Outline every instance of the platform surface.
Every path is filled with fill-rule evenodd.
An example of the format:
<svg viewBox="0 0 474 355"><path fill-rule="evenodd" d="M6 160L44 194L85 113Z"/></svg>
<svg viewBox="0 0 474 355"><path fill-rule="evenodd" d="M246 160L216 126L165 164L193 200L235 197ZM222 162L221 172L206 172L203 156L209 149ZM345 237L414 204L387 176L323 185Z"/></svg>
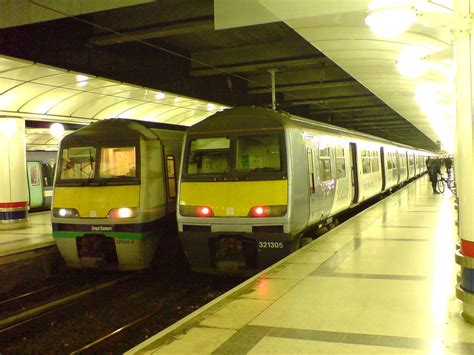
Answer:
<svg viewBox="0 0 474 355"><path fill-rule="evenodd" d="M51 216L50 211L43 212L30 213L28 216L30 220L28 228L12 230L0 230L0 258L11 255L55 245L52 235Z"/></svg>
<svg viewBox="0 0 474 355"><path fill-rule="evenodd" d="M454 260L456 241L454 198L449 192L442 195L433 194L428 178L424 176L281 261L129 351L127 354L260 354L268 353L346 354L474 354L474 325L467 323L460 315L462 305L455 295L457 267Z"/></svg>

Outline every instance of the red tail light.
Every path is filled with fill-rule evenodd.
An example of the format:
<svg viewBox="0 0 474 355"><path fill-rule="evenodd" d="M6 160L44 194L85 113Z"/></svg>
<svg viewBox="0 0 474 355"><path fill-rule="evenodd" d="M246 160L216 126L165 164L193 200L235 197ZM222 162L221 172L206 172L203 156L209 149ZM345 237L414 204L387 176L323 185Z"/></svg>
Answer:
<svg viewBox="0 0 474 355"><path fill-rule="evenodd" d="M198 215L202 217L209 217L213 215L213 212L211 208L206 206L199 206L197 209Z"/></svg>
<svg viewBox="0 0 474 355"><path fill-rule="evenodd" d="M208 206L196 206L184 205L180 205L179 209L182 216L203 217L213 217L214 215L212 208Z"/></svg>
<svg viewBox="0 0 474 355"><path fill-rule="evenodd" d="M250 212L250 215L254 217L265 217L270 215L271 214L271 210L269 207L263 206L256 206L252 208Z"/></svg>
<svg viewBox="0 0 474 355"><path fill-rule="evenodd" d="M287 206L285 205L271 205L269 206L255 206L251 208L248 214L248 217L276 217L283 216L286 214L287 210Z"/></svg>

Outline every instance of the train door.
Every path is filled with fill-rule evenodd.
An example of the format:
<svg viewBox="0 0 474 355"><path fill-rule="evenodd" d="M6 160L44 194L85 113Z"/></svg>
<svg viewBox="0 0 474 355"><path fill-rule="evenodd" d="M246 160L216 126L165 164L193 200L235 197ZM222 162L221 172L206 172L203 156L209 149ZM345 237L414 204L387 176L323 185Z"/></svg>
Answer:
<svg viewBox="0 0 474 355"><path fill-rule="evenodd" d="M40 162L27 162L28 187L29 189L29 204L30 208L38 208L42 207L44 203L43 190L43 185L42 168Z"/></svg>
<svg viewBox="0 0 474 355"><path fill-rule="evenodd" d="M164 166L163 170L165 173L164 175L166 188L167 200L167 209L168 213L176 212L177 185L179 162L181 151L181 147L177 144L168 144L163 146L163 152L164 156L163 158Z"/></svg>
<svg viewBox="0 0 474 355"><path fill-rule="evenodd" d="M357 158L357 148L356 143L352 142L350 144L351 172L352 178L353 195L352 196L352 202L354 203L358 202L359 196L359 181L358 177Z"/></svg>
<svg viewBox="0 0 474 355"><path fill-rule="evenodd" d="M386 169L385 160L384 147L381 147L380 150L381 167L382 173L382 191L385 191L386 185Z"/></svg>
<svg viewBox="0 0 474 355"><path fill-rule="evenodd" d="M314 159L314 150L311 141L307 140L305 145L306 149L307 167L308 176L309 196L309 214L311 219L314 207L316 195L316 187Z"/></svg>

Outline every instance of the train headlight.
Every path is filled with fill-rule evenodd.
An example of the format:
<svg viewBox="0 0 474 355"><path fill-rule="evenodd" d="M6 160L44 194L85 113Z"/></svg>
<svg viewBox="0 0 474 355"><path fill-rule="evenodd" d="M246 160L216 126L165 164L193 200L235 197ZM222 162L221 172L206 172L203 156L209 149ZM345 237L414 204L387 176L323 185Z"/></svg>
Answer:
<svg viewBox="0 0 474 355"><path fill-rule="evenodd" d="M79 213L76 209L72 208L53 208L53 215L54 217L71 218L76 218L80 217Z"/></svg>
<svg viewBox="0 0 474 355"><path fill-rule="evenodd" d="M129 218L133 218L137 216L138 212L137 208L113 208L115 209L111 209L108 213L107 218L118 219Z"/></svg>
<svg viewBox="0 0 474 355"><path fill-rule="evenodd" d="M208 206L198 206L180 205L179 211L182 216L204 217L213 217L214 215L212 208Z"/></svg>
<svg viewBox="0 0 474 355"><path fill-rule="evenodd" d="M271 205L269 206L255 206L250 209L248 213L249 218L250 217L274 217L283 216L286 214L287 210L287 206L285 205Z"/></svg>

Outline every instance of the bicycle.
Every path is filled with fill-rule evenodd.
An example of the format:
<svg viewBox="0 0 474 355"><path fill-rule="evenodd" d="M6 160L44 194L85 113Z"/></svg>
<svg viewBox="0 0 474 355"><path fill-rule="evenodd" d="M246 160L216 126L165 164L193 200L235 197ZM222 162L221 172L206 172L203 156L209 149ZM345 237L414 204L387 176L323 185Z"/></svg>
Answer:
<svg viewBox="0 0 474 355"><path fill-rule="evenodd" d="M454 194L456 194L456 185L455 181L452 177L448 176L446 177L442 174L438 174L437 185L436 184L437 190L438 192L443 193L444 193L446 186L447 186L450 191Z"/></svg>

